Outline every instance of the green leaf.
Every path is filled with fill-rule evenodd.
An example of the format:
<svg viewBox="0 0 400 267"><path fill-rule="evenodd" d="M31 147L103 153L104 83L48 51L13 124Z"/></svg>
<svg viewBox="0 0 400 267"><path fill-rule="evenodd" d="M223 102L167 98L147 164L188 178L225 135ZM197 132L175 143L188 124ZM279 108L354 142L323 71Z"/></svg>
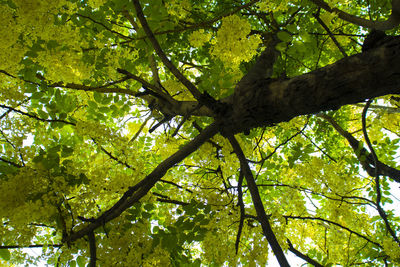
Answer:
<svg viewBox="0 0 400 267"><path fill-rule="evenodd" d="M11 254L9 250L7 249L0 249L0 257L7 262L8 261L10 260Z"/></svg>
<svg viewBox="0 0 400 267"><path fill-rule="evenodd" d="M153 204L149 203L147 205L146 203L143 207L146 211L150 211L154 209L155 207Z"/></svg>
<svg viewBox="0 0 400 267"><path fill-rule="evenodd" d="M79 267L85 267L86 260L85 257L81 256L78 256L76 260L77 263Z"/></svg>
<svg viewBox="0 0 400 267"><path fill-rule="evenodd" d="M287 43L291 41L292 39L292 37L289 33L284 31L281 31L277 33L277 37L282 41Z"/></svg>
<svg viewBox="0 0 400 267"><path fill-rule="evenodd" d="M287 46L285 42L280 42L282 43L278 43L275 47L277 50L282 52L286 50Z"/></svg>
<svg viewBox="0 0 400 267"><path fill-rule="evenodd" d="M98 93L99 92L95 92L94 91L93 96L97 103L102 103L103 98L102 94Z"/></svg>
<svg viewBox="0 0 400 267"><path fill-rule="evenodd" d="M45 119L47 119L49 116L49 114L41 110L38 110L37 112L40 118Z"/></svg>
<svg viewBox="0 0 400 267"><path fill-rule="evenodd" d="M64 146L62 147L61 156L63 157L67 157L71 155L72 155L73 151L74 151L73 147Z"/></svg>

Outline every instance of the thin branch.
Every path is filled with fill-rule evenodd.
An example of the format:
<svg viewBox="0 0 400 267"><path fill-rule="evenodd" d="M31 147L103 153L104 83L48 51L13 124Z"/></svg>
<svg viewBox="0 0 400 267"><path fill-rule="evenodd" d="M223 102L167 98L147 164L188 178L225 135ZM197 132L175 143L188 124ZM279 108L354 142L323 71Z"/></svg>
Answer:
<svg viewBox="0 0 400 267"><path fill-rule="evenodd" d="M191 92L194 97L198 100L202 99L202 95L195 85L186 78L176 67L168 58L162 49L160 45L149 26L145 17L143 13L142 8L138 0L134 0L133 3L139 20L145 32L153 46L157 54L165 65L182 84Z"/></svg>
<svg viewBox="0 0 400 267"><path fill-rule="evenodd" d="M285 145L293 139L304 131L308 123L308 121L303 128L304 129L299 130L294 134L283 142L276 146L272 152L264 158L260 159L262 160L256 161L248 160L248 162L255 164L259 164L263 165L265 161L272 157L277 151L280 147Z"/></svg>
<svg viewBox="0 0 400 267"><path fill-rule="evenodd" d="M92 232L88 233L89 242L90 252L90 258L89 267L96 267L96 262L97 258L96 254L97 246L96 248L95 236L94 231L90 231Z"/></svg>
<svg viewBox="0 0 400 267"><path fill-rule="evenodd" d="M122 165L130 169L134 169L132 170L136 169L134 168L125 162L122 161L113 155L112 154L112 153L108 151L104 148L102 147L104 146L99 145L94 138L91 138L94 143L100 147L101 151L102 151L107 155L113 160Z"/></svg>
<svg viewBox="0 0 400 267"><path fill-rule="evenodd" d="M111 88L107 88L108 85L105 85L97 87L88 86L79 84L69 83L65 84L65 86L62 82L58 82L58 83L49 84L48 87L57 87L69 89L80 90L93 92L106 93L118 93L130 95L135 96L137 92L135 92L131 90L117 87ZM128 77L131 78L133 77Z"/></svg>
<svg viewBox="0 0 400 267"><path fill-rule="evenodd" d="M4 162L18 168L22 168L23 166L8 160L1 157L0 156L0 161Z"/></svg>
<svg viewBox="0 0 400 267"><path fill-rule="evenodd" d="M147 123L152 117L150 114L141 125L140 127L133 137L129 140L128 144L129 144L135 141L142 131Z"/></svg>
<svg viewBox="0 0 400 267"><path fill-rule="evenodd" d="M246 4L241 4L232 10L223 14L217 16L209 20L200 22L189 26L176 29L154 32L154 35L160 35L172 33L176 33L189 30L194 30L202 28L204 28L215 23L219 21L223 18L229 16L249 7L260 1L261 0L253 0ZM146 37L139 37L135 40L141 39L143 39Z"/></svg>
<svg viewBox="0 0 400 267"><path fill-rule="evenodd" d="M158 196L157 201L167 203L179 205L185 206L191 204L189 203L180 201L171 199L167 196L154 192L152 194L156 196Z"/></svg>
<svg viewBox="0 0 400 267"><path fill-rule="evenodd" d="M12 107L7 106L2 104L0 104L0 107L6 109L10 110L16 113L29 117L39 121L46 122L59 122L75 126L75 123L69 122L64 120L56 119L44 119L37 116L39 115L35 114L29 113L18 110Z"/></svg>
<svg viewBox="0 0 400 267"><path fill-rule="evenodd" d="M396 235L396 234L392 228L388 220L386 212L384 210L381 205L381 190L380 186L379 167L377 163L378 159L368 135L366 128L366 116L368 108L372 101L372 99L369 99L366 104L363 110L362 115L362 125L364 138L371 152L375 165L375 177L376 195L377 195L376 199L376 203L377 209L381 218L382 218L385 224L387 230L396 242L396 243L400 245L400 241Z"/></svg>
<svg viewBox="0 0 400 267"><path fill-rule="evenodd" d="M377 168L380 175L387 176L391 178L396 182L400 183L400 171L383 163L378 160L374 161L372 154L367 151L363 146L360 146L360 142L351 134L343 129L333 118L325 114L321 113L316 116L324 119L330 123L339 134L346 138L348 142L352 148L356 156L364 169L370 176L375 177L375 169Z"/></svg>
<svg viewBox="0 0 400 267"><path fill-rule="evenodd" d="M148 82L140 77L133 74L126 70L118 68L117 71L122 74L126 75L128 77L137 81L142 84L142 86L146 87L153 90L158 93L159 92L159 88L156 86Z"/></svg>
<svg viewBox="0 0 400 267"><path fill-rule="evenodd" d="M334 43L338 48L344 57L347 57L347 55L343 48L339 43L336 38L332 33L329 28L322 20L317 14L313 14L313 15L317 20L320 24L326 31Z"/></svg>
<svg viewBox="0 0 400 267"><path fill-rule="evenodd" d="M280 265L281 266L286 267L290 266L282 249L274 233L270 224L268 216L267 216L256 184L252 173L242 149L241 149L240 145L236 139L233 135L229 136L228 135L228 139L232 146L232 147L240 162L240 166L245 178L248 185L253 202L257 215L258 220L261 224L264 236L266 237Z"/></svg>
<svg viewBox="0 0 400 267"><path fill-rule="evenodd" d="M324 194L325 193L320 193L307 188L290 185L289 184L275 183L270 184L260 183L262 184L257 184L258 187L287 187L301 192L308 193L314 195L323 197L330 200L347 203L353 205L368 205L373 208L376 208L375 204L376 203L371 200L363 197L353 196L343 196L336 193L333 193L334 195L338 197L338 198ZM354 199L362 201L363 202L352 202L345 199Z"/></svg>
<svg viewBox="0 0 400 267"><path fill-rule="evenodd" d="M11 74L4 70L1 70L0 68L0 73L2 73L8 76L13 78L17 78L17 77Z"/></svg>
<svg viewBox="0 0 400 267"><path fill-rule="evenodd" d="M315 146L320 152L326 156L331 160L336 163L337 161L333 158L326 152L315 143L312 139L302 132L301 133L305 138L309 140L311 144Z"/></svg>
<svg viewBox="0 0 400 267"><path fill-rule="evenodd" d="M334 225L349 232L381 248L383 247L378 243L374 241L373 241L368 237L354 231L347 227L333 221L317 217L305 216L291 216L283 215L284 218L289 219L311 220L315 220L324 222L330 224Z"/></svg>
<svg viewBox="0 0 400 267"><path fill-rule="evenodd" d="M323 265L322 265L313 259L306 255L302 253L298 250L294 248L290 240L288 239L287 238L287 242L289 246L289 251L290 251L298 257L304 260L310 264L311 264L317 267L323 267Z"/></svg>
<svg viewBox="0 0 400 267"><path fill-rule="evenodd" d="M76 16L88 19L89 20L96 24L100 25L104 28L110 32L115 34L122 38L122 39L127 40L134 40L134 39L128 36L123 35L123 34L113 30L104 24L105 23L99 22L88 16L80 14L76 14Z"/></svg>
<svg viewBox="0 0 400 267"><path fill-rule="evenodd" d="M245 216L245 209L243 199L243 194L242 187L244 175L242 170L240 173L238 181L238 204L237 204L240 208L240 218L238 230L235 244L236 254L238 254L239 246L240 239L243 227Z"/></svg>
<svg viewBox="0 0 400 267"><path fill-rule="evenodd" d="M180 189L184 189L186 191L190 193L193 193L193 191L189 189L185 188L178 184L171 181L166 180L162 179L158 180L163 183L169 184L174 186Z"/></svg>
<svg viewBox="0 0 400 267"><path fill-rule="evenodd" d="M20 246L18 245L14 245L0 246L0 249L16 249L33 248L51 247L61 247L64 245L60 244L35 244L33 245L24 245Z"/></svg>
<svg viewBox="0 0 400 267"><path fill-rule="evenodd" d="M372 29L384 30L388 30L392 29L397 26L400 22L400 0L392 0L392 12L389 18L385 21L376 21L376 22L361 18L347 13L336 8L331 8L328 3L322 0L310 0L315 4L321 8L331 13L337 13L338 17L353 24L365 27Z"/></svg>

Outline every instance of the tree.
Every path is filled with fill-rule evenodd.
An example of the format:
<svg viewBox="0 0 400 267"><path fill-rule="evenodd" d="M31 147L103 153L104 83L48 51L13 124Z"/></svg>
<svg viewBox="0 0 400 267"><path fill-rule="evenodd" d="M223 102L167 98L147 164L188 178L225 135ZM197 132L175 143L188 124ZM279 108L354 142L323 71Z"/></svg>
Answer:
<svg viewBox="0 0 400 267"><path fill-rule="evenodd" d="M396 162L399 138L400 38L396 36L400 19L400 1L346 1L206 0L134 1L106 0L68 1L10 0L1 2L1 106L0 208L1 214L0 257L9 263L33 262L37 259L23 253L22 247L43 247L43 253L40 257L55 265L104 266L176 266L265 265L269 257L276 257L281 266L289 266L286 256L290 252L313 266L344 265L395 265L400 263L399 217L394 208L398 200L392 195L400 180Z"/></svg>

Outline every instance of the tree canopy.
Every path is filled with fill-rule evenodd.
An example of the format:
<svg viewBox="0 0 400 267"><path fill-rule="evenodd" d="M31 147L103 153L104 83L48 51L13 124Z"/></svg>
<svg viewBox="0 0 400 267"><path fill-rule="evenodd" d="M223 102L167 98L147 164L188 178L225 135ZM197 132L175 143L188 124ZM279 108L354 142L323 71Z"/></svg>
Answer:
<svg viewBox="0 0 400 267"><path fill-rule="evenodd" d="M400 137L400 76L400 1L296 0L139 0L1 0L0 83L0 264L36 263L43 260L54 266L262 266L275 257L281 266L289 266L287 255L294 254L300 261L316 266L394 266L400 264L400 218L395 209L399 202L394 189L399 187L398 153ZM25 252L28 247L43 248L38 258Z"/></svg>

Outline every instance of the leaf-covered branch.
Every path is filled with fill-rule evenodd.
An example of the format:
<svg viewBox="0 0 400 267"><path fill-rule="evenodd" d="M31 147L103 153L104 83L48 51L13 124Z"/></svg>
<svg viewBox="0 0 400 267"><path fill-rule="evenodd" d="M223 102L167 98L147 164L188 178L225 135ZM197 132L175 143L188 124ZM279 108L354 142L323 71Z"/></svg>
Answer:
<svg viewBox="0 0 400 267"><path fill-rule="evenodd" d="M214 123L205 128L201 133L182 148L159 164L155 169L136 185L129 188L117 202L109 209L91 223L79 230L70 234L64 238L63 242L73 242L80 238L88 234L97 228L102 226L107 222L119 216L124 211L130 207L148 193L154 185L156 183L162 178L169 169L199 148L200 146L219 131L219 127L218 123Z"/></svg>
<svg viewBox="0 0 400 267"><path fill-rule="evenodd" d="M145 32L153 46L157 54L165 65L174 75L192 94L198 101L202 98L202 94L198 90L196 86L184 76L168 58L162 49L160 45L149 26L145 17L143 13L142 8L138 0L132 0L139 20Z"/></svg>
<svg viewBox="0 0 400 267"><path fill-rule="evenodd" d="M387 176L400 183L400 171L396 169L385 164L378 160L375 161L372 154L366 150L358 140L352 135L348 132L343 129L333 118L325 114L320 113L318 116L329 122L335 129L338 133L344 137L348 141L354 152L364 169L370 176L375 177L375 172L377 168L379 175Z"/></svg>
<svg viewBox="0 0 400 267"><path fill-rule="evenodd" d="M289 251L290 251L298 257L304 260L310 264L317 267L324 267L320 263L306 255L302 253L298 250L294 248L293 244L291 243L289 239L287 240L289 247Z"/></svg>
<svg viewBox="0 0 400 267"><path fill-rule="evenodd" d="M311 0L313 3L331 13L337 13L338 17L344 20L354 24L372 29L385 30L389 30L394 28L399 25L400 21L400 0L392 0L392 13L389 18L385 21L372 21L361 18L347 13L337 8L332 8L329 4L322 0Z"/></svg>
<svg viewBox="0 0 400 267"><path fill-rule="evenodd" d="M14 112L30 118L34 119L38 121L47 122L58 122L71 125L75 125L75 123L59 119L46 119L40 118L37 114L25 112L6 105L0 104L0 107Z"/></svg>

